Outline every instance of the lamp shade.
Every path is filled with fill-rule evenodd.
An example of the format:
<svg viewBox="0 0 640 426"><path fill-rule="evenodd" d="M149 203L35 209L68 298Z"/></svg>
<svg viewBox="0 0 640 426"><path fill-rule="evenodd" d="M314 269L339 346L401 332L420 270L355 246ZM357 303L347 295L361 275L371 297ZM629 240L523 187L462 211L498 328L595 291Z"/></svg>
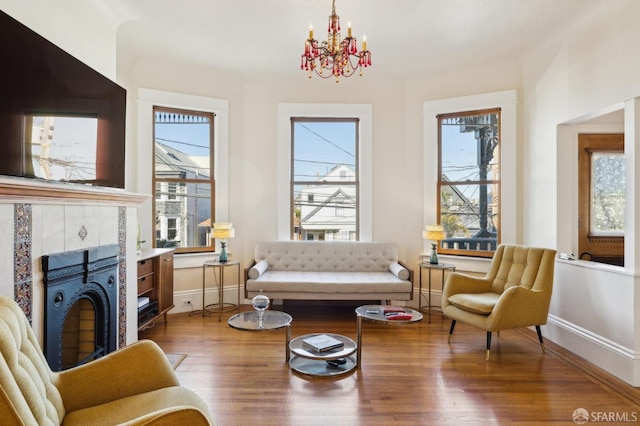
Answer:
<svg viewBox="0 0 640 426"><path fill-rule="evenodd" d="M440 241L445 239L445 235L444 228L440 225L427 225L423 234L423 239L431 240L436 241Z"/></svg>
<svg viewBox="0 0 640 426"><path fill-rule="evenodd" d="M218 239L226 239L233 238L235 233L231 223L223 222L213 223L213 238Z"/></svg>

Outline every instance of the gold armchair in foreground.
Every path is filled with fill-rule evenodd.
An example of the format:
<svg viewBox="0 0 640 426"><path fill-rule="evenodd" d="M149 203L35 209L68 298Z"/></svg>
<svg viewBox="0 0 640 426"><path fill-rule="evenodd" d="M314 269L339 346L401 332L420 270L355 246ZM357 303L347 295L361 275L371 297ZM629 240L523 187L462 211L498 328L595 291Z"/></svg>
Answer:
<svg viewBox="0 0 640 426"><path fill-rule="evenodd" d="M163 425L186 424L191 426L215 424L205 402L192 391L180 385L177 378L166 357L158 345L149 340L137 342L89 363L56 373L50 369L28 320L18 305L12 299L0 296L0 422L4 425L51 425L58 424L73 425Z"/></svg>

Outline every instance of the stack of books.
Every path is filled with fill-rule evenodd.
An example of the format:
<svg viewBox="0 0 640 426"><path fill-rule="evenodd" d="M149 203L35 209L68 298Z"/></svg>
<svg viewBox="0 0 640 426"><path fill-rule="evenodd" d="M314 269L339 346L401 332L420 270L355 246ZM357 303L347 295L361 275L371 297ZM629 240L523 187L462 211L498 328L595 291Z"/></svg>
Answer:
<svg viewBox="0 0 640 426"><path fill-rule="evenodd" d="M144 297L140 296L142 297L138 297L138 309L142 308L147 305L148 305L150 301L149 297Z"/></svg>
<svg viewBox="0 0 640 426"><path fill-rule="evenodd" d="M302 343L305 348L321 353L341 348L345 345L343 342L328 335L324 334L319 334L321 335L316 335L303 339Z"/></svg>

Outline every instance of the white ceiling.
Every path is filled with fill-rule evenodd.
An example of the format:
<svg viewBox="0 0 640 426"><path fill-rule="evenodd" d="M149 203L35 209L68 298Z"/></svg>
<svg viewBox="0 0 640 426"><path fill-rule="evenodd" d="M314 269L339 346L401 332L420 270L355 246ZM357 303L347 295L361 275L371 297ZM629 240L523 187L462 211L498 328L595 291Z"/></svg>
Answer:
<svg viewBox="0 0 640 426"><path fill-rule="evenodd" d="M354 35L360 42L364 33L367 37L368 48L372 52L373 66L367 73L412 75L440 72L460 67L480 66L489 63L515 59L540 43L602 10L610 0L336 0L336 10L341 19L344 36L347 22L351 22ZM331 0L109 0L95 0L120 23L118 33L118 59L126 63L141 55L162 56L167 55L194 63L237 73L266 72L289 72L299 69L300 58L310 23L314 26L316 39L324 40L328 16L331 11Z"/></svg>

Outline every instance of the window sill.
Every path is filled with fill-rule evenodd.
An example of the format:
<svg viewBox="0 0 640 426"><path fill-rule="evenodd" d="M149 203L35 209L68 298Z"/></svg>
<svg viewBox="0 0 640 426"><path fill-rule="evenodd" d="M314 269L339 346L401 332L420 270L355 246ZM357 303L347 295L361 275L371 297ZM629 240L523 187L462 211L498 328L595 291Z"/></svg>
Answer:
<svg viewBox="0 0 640 426"><path fill-rule="evenodd" d="M461 272L486 273L491 263L492 259L493 258L459 256L443 254L438 254L438 257L442 262L454 264L456 267L456 271ZM422 261L427 262L429 261L430 253L421 253Z"/></svg>
<svg viewBox="0 0 640 426"><path fill-rule="evenodd" d="M571 265L577 267L587 268L596 270L614 272L626 275L633 275L629 272L626 272L624 267L612 265L604 263L577 259L564 259L556 258L556 262Z"/></svg>
<svg viewBox="0 0 640 426"><path fill-rule="evenodd" d="M205 261L214 260L218 260L219 253L215 252L205 252L201 253L179 253L174 256L174 269L180 269L197 268L201 267ZM227 250L227 252L230 257L231 253Z"/></svg>

